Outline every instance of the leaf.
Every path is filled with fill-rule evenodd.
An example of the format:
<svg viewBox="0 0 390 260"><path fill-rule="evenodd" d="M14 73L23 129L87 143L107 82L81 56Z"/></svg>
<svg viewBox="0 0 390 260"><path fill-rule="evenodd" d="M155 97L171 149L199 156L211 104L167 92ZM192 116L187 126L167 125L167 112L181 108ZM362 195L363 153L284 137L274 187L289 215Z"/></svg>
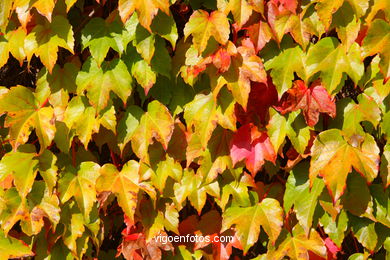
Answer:
<svg viewBox="0 0 390 260"><path fill-rule="evenodd" d="M154 17L158 14L159 9L168 15L170 14L169 9L169 5L170 5L168 0L145 0L147 1L141 0L119 0L118 7L121 18L124 23L136 10L138 18L141 25L150 31L151 31L150 26Z"/></svg>
<svg viewBox="0 0 390 260"><path fill-rule="evenodd" d="M3 232L4 232L6 236L13 226L20 220L21 220L27 216L28 212L26 208L26 204L25 199L21 198L16 188L10 188L4 192L1 189L0 212L0 224Z"/></svg>
<svg viewBox="0 0 390 260"><path fill-rule="evenodd" d="M96 18L91 19L82 30L81 41L83 49L89 48L92 56L96 61L99 68L106 57L109 50L111 48L121 54L123 53L126 48L128 44L135 36L128 32L118 20L110 21L106 21L99 17L94 17Z"/></svg>
<svg viewBox="0 0 390 260"><path fill-rule="evenodd" d="M245 254L248 251L250 247L257 242L260 231L260 226L262 227L269 237L271 242L274 243L279 235L283 222L283 211L276 199L266 198L263 201L251 207L231 207L225 210L222 217L223 217L222 232L226 230L233 225L235 224L236 234L243 248Z"/></svg>
<svg viewBox="0 0 390 260"><path fill-rule="evenodd" d="M229 3L229 7L233 15L233 17L238 26L238 29L241 29L244 24L248 21L252 13L252 9L249 3L245 0L230 0Z"/></svg>
<svg viewBox="0 0 390 260"><path fill-rule="evenodd" d="M271 108L269 109L270 113L270 118L268 123L266 127L267 127L267 133L276 153L278 152L282 144L284 143L287 132L287 121L285 117L281 115L275 110Z"/></svg>
<svg viewBox="0 0 390 260"><path fill-rule="evenodd" d="M55 6L55 0L37 0L33 5L41 15L45 16L51 23L52 20L52 13Z"/></svg>
<svg viewBox="0 0 390 260"><path fill-rule="evenodd" d="M363 93L357 97L358 103L357 105L353 100L348 104L344 110L344 120L342 129L346 135L352 136L354 134L360 135L364 135L365 133L360 123L364 121L370 121L375 128L379 122L381 117L381 113L377 103L373 99L373 98Z"/></svg>
<svg viewBox="0 0 390 260"><path fill-rule="evenodd" d="M153 138L160 142L165 150L167 149L169 140L170 140L173 132L174 126L174 122L172 117L170 113L166 107L157 101L156 100L149 103L147 111L141 118L139 125L135 131L132 138L131 142L134 153L143 161L149 161L148 149L149 145L153 143Z"/></svg>
<svg viewBox="0 0 390 260"><path fill-rule="evenodd" d="M195 48L201 53L205 50L210 36L213 36L214 39L221 44L225 44L228 40L229 36L229 23L227 18L225 14L219 11L213 11L210 15L208 12L199 9L194 12L191 16L188 22L185 26L184 31L185 41L189 35L193 35L193 43Z"/></svg>
<svg viewBox="0 0 390 260"><path fill-rule="evenodd" d="M345 235L346 230L347 232L348 224L348 217L347 212L343 210L337 217L337 219L333 220L333 219L329 214L325 213L324 214L319 220L320 224L324 227L324 232L329 235L329 236L336 245L340 248L341 248Z"/></svg>
<svg viewBox="0 0 390 260"><path fill-rule="evenodd" d="M38 161L35 157L35 153L10 152L3 156L0 162L0 178L1 180L5 178L11 174L13 178L15 186L19 193L21 197L26 197L29 192L30 192L37 174L38 166Z"/></svg>
<svg viewBox="0 0 390 260"><path fill-rule="evenodd" d="M312 147L311 150L312 155L310 169L310 179L312 184L317 175L323 176L326 185L333 198L334 202L338 200L343 193L346 185L347 175L351 172L352 167L364 177L369 184L378 175L379 161L379 149L376 144L374 138L368 134L362 137L362 141L359 143L349 143L344 139L340 130L332 129L320 133L316 138ZM334 174L336 171L338 174Z"/></svg>
<svg viewBox="0 0 390 260"><path fill-rule="evenodd" d="M132 105L127 108L125 113L119 122L117 128L118 136L117 134L118 139L118 143L119 147L122 152L127 143L131 140L133 135L139 124L142 115L143 115L144 111L140 108Z"/></svg>
<svg viewBox="0 0 390 260"><path fill-rule="evenodd" d="M382 19L375 19L372 23L369 28L366 36L363 41L362 46L362 53L364 57L370 56L379 53L381 60L379 65L382 73L387 80L390 76L390 64L389 66L390 58L390 51L388 47L390 43L390 25Z"/></svg>
<svg viewBox="0 0 390 260"><path fill-rule="evenodd" d="M87 89L87 96L92 106L96 107L96 112L98 113L108 105L110 91L113 91L126 105L127 99L131 95L132 87L132 78L124 62L119 59L114 59L108 62L104 62L100 69L94 59L88 59L84 64L82 69L78 74L76 80L77 88L77 92L80 93Z"/></svg>
<svg viewBox="0 0 390 260"><path fill-rule="evenodd" d="M196 95L192 102L187 103L184 109L184 118L186 122L187 126L187 131L193 131L191 130L194 126L194 132L198 137L203 148L207 147L207 145L211 137L212 133L217 125L217 121L218 117L216 110L216 102L211 92L209 95L200 94Z"/></svg>
<svg viewBox="0 0 390 260"><path fill-rule="evenodd" d="M7 27L11 13L12 8L13 0L4 0L6 1L1 1L0 6L0 31L3 32L4 32L6 27ZM4 258L6 258L5 256Z"/></svg>
<svg viewBox="0 0 390 260"><path fill-rule="evenodd" d="M320 195L324 187L323 183L320 179L316 178L311 186L308 176L309 168L309 164L304 162L299 164L291 171L286 184L286 190L284 194L284 209L287 214L291 208L293 204L295 213L300 224L304 229L306 234L309 234L312 225L314 213L316 209L319 195Z"/></svg>
<svg viewBox="0 0 390 260"><path fill-rule="evenodd" d="M307 54L307 58L306 63L309 76L313 75L320 71L320 77L324 85L330 94L333 95L336 90L338 90L338 86L342 83L342 79L343 73L347 73L352 78L355 83L357 83L364 73L364 67L360 60L360 52L357 45L353 45L351 50L347 54L345 45L339 43L337 39L332 37L325 37L310 48Z"/></svg>
<svg viewBox="0 0 390 260"><path fill-rule="evenodd" d="M93 206L96 200L96 191L95 187L96 181L99 175L99 170L100 166L93 162L82 162L78 168L79 169L69 168L60 179L58 183L59 187L59 191L61 202L63 203L67 202L70 198L74 197L80 210L81 210L85 218L88 219Z"/></svg>
<svg viewBox="0 0 390 260"><path fill-rule="evenodd" d="M1 232L0 230L0 258L4 259L15 258L19 258L30 257L34 256L34 254L28 246L22 241L15 238L11 236L6 237L2 230Z"/></svg>
<svg viewBox="0 0 390 260"><path fill-rule="evenodd" d="M271 70L271 75L274 85L275 83L279 98L286 91L291 87L294 76L295 71L301 78L306 79L305 67L304 62L305 58L304 54L299 46L295 47L284 50L277 56L271 60L267 61L265 64L266 71Z"/></svg>
<svg viewBox="0 0 390 260"><path fill-rule="evenodd" d="M323 241L320 236L315 229L311 229L309 236L305 235L303 228L297 224L293 229L291 234L284 235L284 240L280 242L280 243L276 250L269 250L267 254L269 258L277 260L282 259L287 256L293 259L309 259L309 251L310 251L321 257L326 258L326 248Z"/></svg>
<svg viewBox="0 0 390 260"><path fill-rule="evenodd" d="M280 106L279 111L283 114L300 109L302 109L307 125L313 127L318 121L320 112L329 114L331 117L335 117L336 113L336 106L333 99L330 96L324 87L317 81L312 83L310 87L307 87L303 81L299 80L294 82L294 86L285 93L282 97Z"/></svg>
<svg viewBox="0 0 390 260"><path fill-rule="evenodd" d="M163 38L170 42L173 48L174 49L175 49L177 40L178 40L178 36L177 27L175 21L172 16L168 15L163 12L159 12L155 18L154 17L153 22L151 26L152 31L155 32Z"/></svg>
<svg viewBox="0 0 390 260"><path fill-rule="evenodd" d="M272 145L266 132L260 132L257 127L251 124L246 124L248 125L241 126L235 134L233 138L230 150L230 154L234 165L238 162L245 159L246 166L253 176L260 170L266 160L270 161L275 163L276 158L276 154L274 149Z"/></svg>
<svg viewBox="0 0 390 260"><path fill-rule="evenodd" d="M26 143L31 132L31 128L34 128L40 144L41 152L50 144L54 137L55 132L54 119L54 112L52 107L43 107L46 105L40 102L28 88L21 86L12 87L12 88L0 98L0 113L7 112L7 117L5 123L5 127L10 127L10 137L12 145L15 151L19 145Z"/></svg>
<svg viewBox="0 0 390 260"><path fill-rule="evenodd" d="M74 40L72 28L68 21L65 17L59 16L54 16L50 23L46 21L42 24L39 24L35 26L31 33L27 35L26 40L32 48L31 50L28 50L27 57L31 57L33 53L37 56L39 56L42 62L51 74L54 66L57 61L57 56L58 48L61 47L68 50L73 53L74 44Z"/></svg>
<svg viewBox="0 0 390 260"><path fill-rule="evenodd" d="M110 164L105 164L100 170L100 175L97 181L96 187L98 192L109 191L113 193L117 197L119 205L130 220L130 224L134 222L134 218L135 210L137 206L137 199L139 188L140 177L139 176L139 164L133 160L126 163L123 167L121 171L118 171L114 165Z"/></svg>
<svg viewBox="0 0 390 260"><path fill-rule="evenodd" d="M272 37L272 33L271 29L267 23L263 21L260 21L260 22L250 26L247 29L248 34L255 47L256 51L257 52L258 52L270 41Z"/></svg>

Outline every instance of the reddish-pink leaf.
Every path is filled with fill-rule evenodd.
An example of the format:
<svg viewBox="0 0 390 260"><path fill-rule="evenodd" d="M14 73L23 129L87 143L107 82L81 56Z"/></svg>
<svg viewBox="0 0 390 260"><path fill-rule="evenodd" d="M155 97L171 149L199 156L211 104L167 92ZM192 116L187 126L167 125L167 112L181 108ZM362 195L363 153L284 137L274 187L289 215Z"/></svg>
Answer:
<svg viewBox="0 0 390 260"><path fill-rule="evenodd" d="M272 145L266 132L260 132L257 127L252 124L246 124L238 129L233 138L230 150L231 157L234 164L245 159L247 169L251 172L254 177L263 165L265 160L275 162L276 158L276 154L274 149Z"/></svg>
<svg viewBox="0 0 390 260"><path fill-rule="evenodd" d="M327 237L324 242L325 242L325 246L327 247L328 254L328 260L335 259L337 259L337 254L340 250L334 242L328 237Z"/></svg>
<svg viewBox="0 0 390 260"><path fill-rule="evenodd" d="M297 4L297 0L272 0L271 2L278 6L278 9L281 11L287 10L295 14L296 12Z"/></svg>
<svg viewBox="0 0 390 260"><path fill-rule="evenodd" d="M294 86L285 93L282 97L280 102L281 104L277 109L283 114L300 109L302 109L306 122L310 126L314 126L318 122L319 118L319 113L328 113L331 117L335 117L336 113L336 107L335 103L333 99L319 81L313 82L309 88L305 84L302 80L298 80L294 82Z"/></svg>

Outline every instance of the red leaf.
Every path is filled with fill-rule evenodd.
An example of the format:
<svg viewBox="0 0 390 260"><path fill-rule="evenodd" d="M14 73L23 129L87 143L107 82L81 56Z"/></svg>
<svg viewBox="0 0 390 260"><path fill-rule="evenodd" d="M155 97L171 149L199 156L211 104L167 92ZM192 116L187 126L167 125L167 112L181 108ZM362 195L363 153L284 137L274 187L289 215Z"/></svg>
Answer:
<svg viewBox="0 0 390 260"><path fill-rule="evenodd" d="M272 82L272 81L268 76L267 84L255 82L251 82L251 93L250 91L246 112L240 105L236 104L235 109L235 113L238 121L243 125L247 124L251 122L259 122L263 124L267 124L267 119L269 108L270 107L277 104L278 100L278 95L275 87Z"/></svg>
<svg viewBox="0 0 390 260"><path fill-rule="evenodd" d="M280 11L287 10L295 14L296 12L297 4L297 0L272 0L271 2L275 4L278 8Z"/></svg>
<svg viewBox="0 0 390 260"><path fill-rule="evenodd" d="M233 138L230 150L231 157L234 165L245 158L246 167L254 177L263 165L265 160L275 162L276 158L276 154L274 149L272 145L266 132L262 132L258 131L257 127L252 124L246 124L238 129Z"/></svg>
<svg viewBox="0 0 390 260"><path fill-rule="evenodd" d="M336 106L334 101L319 81L314 81L308 89L303 81L298 80L294 82L294 86L285 93L282 97L280 103L282 104L277 109L283 114L300 109L302 109L306 122L309 126L314 126L318 122L319 118L319 113L328 113L331 117L335 117L336 113Z"/></svg>
<svg viewBox="0 0 390 260"><path fill-rule="evenodd" d="M260 51L265 45L268 41L269 42L272 37L272 32L269 26L266 22L262 21L259 21L261 22L252 25L247 28L247 34L255 46L256 52L256 53Z"/></svg>

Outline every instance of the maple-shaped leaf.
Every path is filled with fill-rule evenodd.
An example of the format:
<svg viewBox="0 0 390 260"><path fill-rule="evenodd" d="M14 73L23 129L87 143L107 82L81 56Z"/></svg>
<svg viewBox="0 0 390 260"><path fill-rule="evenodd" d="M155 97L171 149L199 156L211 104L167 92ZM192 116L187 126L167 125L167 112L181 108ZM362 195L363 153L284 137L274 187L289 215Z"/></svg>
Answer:
<svg viewBox="0 0 390 260"><path fill-rule="evenodd" d="M132 90L132 78L124 62L119 59L114 59L103 63L99 69L97 62L94 59L90 58L83 64L83 68L78 74L76 79L77 89L77 93L83 93L84 90L87 90L87 96L90 102L96 109L98 113L106 107L110 98L110 91L113 91L125 104Z"/></svg>
<svg viewBox="0 0 390 260"><path fill-rule="evenodd" d="M352 167L362 175L369 184L377 176L379 167L379 149L373 137L367 133L365 136L352 136L349 140L345 140L340 130L336 129L332 129L320 133L315 140L311 150L312 155L310 169L310 179L312 184L318 175L323 177L326 185L334 200L337 201L344 192L346 185L347 175L351 172Z"/></svg>
<svg viewBox="0 0 390 260"><path fill-rule="evenodd" d="M3 231L0 231L0 258L5 259L23 258L28 257L32 257L35 255L34 254L26 243L11 236L6 236Z"/></svg>
<svg viewBox="0 0 390 260"><path fill-rule="evenodd" d="M114 165L110 164L105 164L100 170L100 175L97 181L96 187L98 192L110 191L117 197L119 206L121 207L131 223L134 223L134 218L135 210L137 206L137 198L139 189L139 184L140 180L139 171L140 165L135 161L128 161L123 167L121 171L118 171Z"/></svg>
<svg viewBox="0 0 390 260"><path fill-rule="evenodd" d="M45 107L45 102L41 102L36 98L31 90L22 86L17 86L11 88L7 93L1 96L0 103L0 113L6 112L7 116L5 122L5 127L10 127L10 135L11 143L15 151L18 146L27 142L32 129L30 128L34 128L38 137L40 144L41 152L50 144L54 137L55 133L54 116L54 112L52 107Z"/></svg>
<svg viewBox="0 0 390 260"><path fill-rule="evenodd" d="M390 27L389 23L381 19L375 19L370 26L362 44L363 52L363 56L365 57L373 55L379 52L381 60L379 65L382 72L386 80L390 78L390 52L389 48L390 42Z"/></svg>
<svg viewBox="0 0 390 260"><path fill-rule="evenodd" d="M126 48L128 44L135 36L126 29L126 27L132 26L132 20L127 21L124 28L120 21L116 19L114 21L110 21L104 20L99 17L97 17L90 20L86 26L82 30L81 42L84 50L88 47L90 51L92 56L97 62L98 66L103 62L110 48L111 48L121 54L123 53Z"/></svg>
<svg viewBox="0 0 390 260"><path fill-rule="evenodd" d="M294 82L293 87L286 92L282 97L280 106L278 110L283 114L300 109L302 109L306 122L309 126L314 126L318 122L319 118L319 113L328 113L331 117L335 117L336 113L336 106L334 101L319 81L315 81L308 88L303 81L299 80Z"/></svg>
<svg viewBox="0 0 390 260"><path fill-rule="evenodd" d="M58 183L59 188L58 189L60 196L61 202L64 203L73 197L74 197L76 201L78 206L86 219L89 219L89 215L96 200L96 189L95 187L96 181L99 175L99 170L100 166L93 162L82 162L77 170L70 166L59 180Z"/></svg>
<svg viewBox="0 0 390 260"><path fill-rule="evenodd" d="M252 207L233 207L227 208L223 214L222 232L235 225L236 234L242 246L245 254L251 246L257 242L260 232L260 226L266 232L271 242L274 243L278 237L283 225L283 211L278 201L271 198L266 198Z"/></svg>
<svg viewBox="0 0 390 260"><path fill-rule="evenodd" d="M44 16L51 22L52 18L52 13L56 3L56 0L36 0L38 1L34 1L33 7L35 7L40 14Z"/></svg>
<svg viewBox="0 0 390 260"><path fill-rule="evenodd" d="M132 137L131 143L134 153L142 160L149 161L148 149L149 145L153 143L153 138L154 138L161 143L164 149L167 149L169 141L172 135L174 127L174 122L172 116L166 107L156 100L148 104L147 112L141 117L140 122Z"/></svg>
<svg viewBox="0 0 390 260"><path fill-rule="evenodd" d="M273 162L275 162L276 158L276 154L274 149L266 132L260 132L257 127L252 124L246 124L248 125L241 126L235 134L232 141L230 150L230 154L232 158L233 164L245 159L246 166L253 176L260 170L266 160Z"/></svg>
<svg viewBox="0 0 390 260"><path fill-rule="evenodd" d="M327 254L327 250L322 239L315 229L311 229L308 237L301 226L298 223L293 229L291 234L284 230L282 232L281 236L279 236L285 240L280 241L276 247L276 249L272 248L267 253L267 257L270 259L280 260L285 258L286 255L292 259L303 260L309 259L309 252L312 252L321 257L325 258Z"/></svg>
<svg viewBox="0 0 390 260"><path fill-rule="evenodd" d="M344 109L344 117L342 129L345 134L351 136L355 134L364 135L365 133L360 123L364 121L370 122L375 128L378 124L381 119L381 113L380 109L378 105L372 97L362 92L357 98L358 103L356 104L352 99L350 102Z"/></svg>
<svg viewBox="0 0 390 260"><path fill-rule="evenodd" d="M343 73L347 73L355 83L358 83L364 72L364 66L361 61L360 48L358 44L354 43L347 52L345 45L339 43L338 39L331 37L325 37L314 45L309 48L306 61L308 75L311 76L320 71L320 75L321 81L331 95L333 95L341 84L342 83Z"/></svg>
<svg viewBox="0 0 390 260"><path fill-rule="evenodd" d="M300 47L296 45L296 47L283 50L281 53L272 59L267 61L264 65L265 65L266 70L271 70L270 74L278 92L278 96L281 97L285 91L286 91L291 87L294 76L294 72L297 73L300 78L306 79L306 71L304 62L305 58L305 55Z"/></svg>
<svg viewBox="0 0 390 260"><path fill-rule="evenodd" d="M60 47L68 50L73 54L74 42L73 31L71 26L66 18L62 16L55 16L50 23L46 21L42 24L37 24L34 28L27 36L25 40L25 44L28 44L28 50L26 50L28 59L32 58L32 54L34 54L40 58L42 62L49 71L51 73L54 66L57 61L57 53Z"/></svg>
<svg viewBox="0 0 390 260"><path fill-rule="evenodd" d="M147 29L151 31L150 25L152 24L152 19L158 14L159 9L168 15L170 14L169 8L170 4L169 0L119 0L118 7L121 18L123 22L126 22L129 17L136 11L140 24Z"/></svg>
<svg viewBox="0 0 390 260"><path fill-rule="evenodd" d="M209 39L212 35L214 39L221 44L226 44L228 40L230 32L229 22L225 14L219 11L214 11L210 14L206 11L199 9L198 8L191 16L189 20L186 24L184 30L185 39L192 34L194 47L201 53L205 50Z"/></svg>

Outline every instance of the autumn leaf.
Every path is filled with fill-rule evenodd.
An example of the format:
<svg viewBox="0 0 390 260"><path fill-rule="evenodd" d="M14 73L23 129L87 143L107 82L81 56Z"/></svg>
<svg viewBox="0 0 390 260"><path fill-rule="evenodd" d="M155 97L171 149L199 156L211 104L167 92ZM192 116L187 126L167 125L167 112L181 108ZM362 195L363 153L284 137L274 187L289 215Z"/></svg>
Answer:
<svg viewBox="0 0 390 260"><path fill-rule="evenodd" d="M146 113L141 117L140 122L138 126L133 135L131 143L134 151L137 156L142 160L149 161L148 150L148 146L152 143L154 138L161 143L164 149L167 149L169 141L172 135L174 126L173 118L166 107L157 101L153 101L148 105L148 109Z"/></svg>
<svg viewBox="0 0 390 260"><path fill-rule="evenodd" d="M62 16L55 16L50 23L46 22L43 24L39 24L35 26L31 33L27 35L25 40L28 44L27 57L32 57L32 54L39 56L42 62L48 70L51 73L54 66L57 61L59 46L73 53L74 46L74 42L73 31L71 26L66 18Z"/></svg>
<svg viewBox="0 0 390 260"><path fill-rule="evenodd" d="M247 124L239 128L235 134L233 138L230 150L230 154L232 158L233 164L234 164L245 159L246 166L253 176L261 169L266 159L267 161L275 162L276 158L276 154L268 136L266 132L260 132L257 127L251 124Z"/></svg>
<svg viewBox="0 0 390 260"><path fill-rule="evenodd" d="M50 144L54 137L55 132L54 119L54 112L52 107L46 107L45 104L36 99L33 92L27 88L22 86L17 86L12 88L4 95L0 98L0 113L7 112L7 117L5 122L5 126L10 128L10 136L12 145L15 150L20 145L26 143L31 132L31 128L34 128L39 140L41 148L41 152Z"/></svg>
<svg viewBox="0 0 390 260"><path fill-rule="evenodd" d="M118 7L121 18L123 22L126 22L129 17L136 11L138 16L139 21L142 26L151 31L150 25L152 24L152 20L157 14L160 9L162 11L168 15L170 14L169 9L169 5L170 5L168 0L149 0L145 1L141 0L119 0Z"/></svg>
<svg viewBox="0 0 390 260"><path fill-rule="evenodd" d="M257 242L260 231L260 227L262 227L269 237L271 242L274 243L279 235L282 227L283 220L283 211L276 199L266 198L261 202L251 207L231 207L225 210L222 216L223 218L221 233L233 225L235 225L236 234L242 246L245 254L253 244Z"/></svg>
<svg viewBox="0 0 390 260"><path fill-rule="evenodd" d="M318 121L319 117L319 113L328 113L331 117L335 117L336 113L336 106L333 100L326 90L319 81L315 81L308 88L303 81L299 80L294 82L294 86L285 93L282 97L278 110L283 114L300 109L302 109L306 122L309 126L314 126Z"/></svg>
<svg viewBox="0 0 390 260"><path fill-rule="evenodd" d="M185 25L184 31L185 39L192 34L194 47L201 53L205 50L209 39L212 35L214 39L221 44L225 44L228 40L229 36L229 23L227 18L225 14L219 11L215 11L210 14L203 10L196 10L191 16L189 22Z"/></svg>
<svg viewBox="0 0 390 260"><path fill-rule="evenodd" d="M324 178L324 181L335 203L345 191L347 177L353 168L357 171L370 183L377 176L379 168L379 150L373 137L368 134L361 136L361 141L355 139L359 136L354 136L347 140L343 137L341 130L333 129L322 132L318 135L311 149L312 157L310 167L310 180L312 184L318 175Z"/></svg>
<svg viewBox="0 0 390 260"><path fill-rule="evenodd" d="M286 234L282 232L284 239L277 247L276 249L270 250L267 254L268 257L272 259L282 259L286 256L291 258L300 260L309 259L309 251L310 251L324 258L325 258L327 253L326 248L323 241L320 236L315 229L311 229L309 236L306 235L301 227L298 223L293 229L291 234Z"/></svg>
<svg viewBox="0 0 390 260"><path fill-rule="evenodd" d="M2 230L0 233L0 257L4 259L15 258L19 258L30 257L34 256L34 254L31 250L26 243L11 236L6 237Z"/></svg>

